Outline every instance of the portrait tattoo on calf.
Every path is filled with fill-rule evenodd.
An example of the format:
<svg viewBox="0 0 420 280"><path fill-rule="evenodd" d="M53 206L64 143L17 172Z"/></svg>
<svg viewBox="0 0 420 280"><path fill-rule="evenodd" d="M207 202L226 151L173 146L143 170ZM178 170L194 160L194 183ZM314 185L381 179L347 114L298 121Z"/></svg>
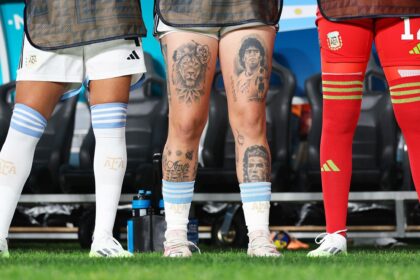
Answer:
<svg viewBox="0 0 420 280"><path fill-rule="evenodd" d="M249 147L245 151L243 161L243 182L247 183L248 182L270 182L271 164L270 159L270 155L268 151L264 146L260 145L254 145Z"/></svg>
<svg viewBox="0 0 420 280"><path fill-rule="evenodd" d="M235 94L242 96L246 96L248 101L264 102L269 84L269 75L266 52L264 45L256 35L246 37L242 42L237 57L235 58L236 84L236 89Z"/></svg>
<svg viewBox="0 0 420 280"><path fill-rule="evenodd" d="M204 45L191 41L191 42L183 45L176 49L173 54L172 82L176 89L177 96L179 101L190 105L194 102L199 102L204 93L204 86L206 73L211 56L208 45Z"/></svg>

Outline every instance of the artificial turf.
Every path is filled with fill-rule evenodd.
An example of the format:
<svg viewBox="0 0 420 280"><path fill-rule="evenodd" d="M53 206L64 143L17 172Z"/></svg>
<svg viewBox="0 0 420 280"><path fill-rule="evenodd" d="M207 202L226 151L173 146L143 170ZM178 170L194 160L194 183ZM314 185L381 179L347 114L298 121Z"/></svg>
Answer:
<svg viewBox="0 0 420 280"><path fill-rule="evenodd" d="M125 259L88 259L88 251L73 248L66 245L62 246L51 243L45 243L29 249L24 244L16 248L11 248L11 257L7 259L0 259L0 279L40 279L44 280L61 279L203 279L348 279L362 280L367 279L420 279L420 249L414 249L350 249L348 255L327 259L307 259L305 251L292 252L286 251L282 259L258 258L248 258L244 250L206 250L200 255L196 254L190 259L165 259L158 253L136 254L135 258Z"/></svg>

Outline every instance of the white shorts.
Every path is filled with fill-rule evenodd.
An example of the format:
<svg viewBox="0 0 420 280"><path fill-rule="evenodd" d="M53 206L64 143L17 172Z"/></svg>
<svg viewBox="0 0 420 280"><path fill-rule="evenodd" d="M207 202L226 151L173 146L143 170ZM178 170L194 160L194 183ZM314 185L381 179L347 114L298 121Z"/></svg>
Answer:
<svg viewBox="0 0 420 280"><path fill-rule="evenodd" d="M168 34L175 32L186 32L199 33L206 36L219 40L226 34L233 31L246 28L265 26L269 26L276 30L277 30L278 26L273 26L269 25L259 22L255 22L247 23L239 25L223 27L195 27L181 28L173 27L168 25L163 22L156 16L156 33L159 40Z"/></svg>
<svg viewBox="0 0 420 280"><path fill-rule="evenodd" d="M83 82L87 87L90 80L97 80L113 78L128 75L132 75L132 86L139 82L146 69L142 47L140 43L136 44L136 40L127 40L121 39L66 49L51 51L44 51L33 47L25 37L24 39L21 59L17 73L17 81L45 81L66 83L70 84L70 91L63 95L63 99L69 98L79 93Z"/></svg>

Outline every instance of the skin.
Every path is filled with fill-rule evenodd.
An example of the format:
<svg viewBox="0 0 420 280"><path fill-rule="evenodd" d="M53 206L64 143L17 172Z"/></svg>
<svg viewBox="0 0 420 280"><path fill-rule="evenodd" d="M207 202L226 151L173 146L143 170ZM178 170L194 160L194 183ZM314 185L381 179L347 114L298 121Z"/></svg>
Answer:
<svg viewBox="0 0 420 280"><path fill-rule="evenodd" d="M236 148L237 175L239 182L250 182L250 179L244 180L244 170L251 170L253 181L269 181L270 167L270 156L266 136L265 99L268 88L268 80L271 69L271 61L275 35L275 30L271 27L260 27L258 28L236 30L224 35L220 41L213 38L195 33L185 32L176 32L168 34L161 39L162 49L166 62L169 102L169 132L163 155L163 179L169 181L182 182L195 180L198 155L198 144L208 116L210 92L215 71L216 59L219 53L220 63L227 92L230 125L234 133ZM265 166L262 170L260 162L251 168L242 166L244 162L254 165L252 160L245 159L245 150L256 146L262 147L266 152ZM247 38L256 38L264 48L265 56L255 47L248 47L242 59L239 54L240 48ZM192 151L192 156L186 157L186 153ZM246 67L240 66L240 59ZM188 99L186 93L190 94Z"/></svg>
<svg viewBox="0 0 420 280"><path fill-rule="evenodd" d="M218 41L212 38L192 33L182 32L168 34L161 39L162 49L166 62L169 107L169 126L168 137L163 154L162 164L164 180L178 182L192 181L195 180L198 158L198 144L208 116L210 92L216 65L216 59L218 52ZM203 52L208 55L200 55Z"/></svg>
<svg viewBox="0 0 420 280"><path fill-rule="evenodd" d="M272 55L275 36L275 30L270 27L262 27L250 29L242 29L226 34L220 41L219 51L220 53L220 62L224 80L227 97L229 112L229 119L231 127L234 132L237 154L237 159L236 170L239 183L262 181L269 181L271 170L271 162L269 149L266 137L266 128L265 99L268 89L267 85L263 90L262 99L248 98L255 95L258 90L252 81L246 94L239 94L240 90L237 85L240 77L238 74L238 63L233 63L235 57L239 60L239 50L242 43L245 39L250 37L258 39L265 49L265 71L267 72L263 77L265 83L268 84L268 77L270 76ZM258 179L252 180L244 178L244 169L245 151L255 145L262 146L267 151L268 157L267 159L268 163L262 175ZM263 59L254 51L244 55L244 60L250 63L245 63L247 72L251 71L251 66L255 66L256 62Z"/></svg>
<svg viewBox="0 0 420 280"><path fill-rule="evenodd" d="M67 89L67 85L64 83L29 81L18 81L16 89L16 102L19 103L24 104L36 110L48 120L50 117L56 105L59 101L62 95ZM90 90L90 104L92 105L115 102L119 102L128 103L129 89L131 81L131 76L123 76L115 78L91 81L89 86Z"/></svg>

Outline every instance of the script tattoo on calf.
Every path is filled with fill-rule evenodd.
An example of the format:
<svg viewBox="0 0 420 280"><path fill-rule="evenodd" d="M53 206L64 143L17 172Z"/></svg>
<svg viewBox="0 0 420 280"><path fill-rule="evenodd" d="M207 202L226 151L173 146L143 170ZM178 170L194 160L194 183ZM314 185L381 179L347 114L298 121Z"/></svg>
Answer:
<svg viewBox="0 0 420 280"><path fill-rule="evenodd" d="M170 149L165 147L162 158L162 167L164 171L164 179L168 181L177 182L183 182L192 180L195 176L197 171L198 166L198 162L193 162L194 156L194 150L188 150L185 152L181 150L177 150L173 153ZM190 178L192 174L193 178Z"/></svg>
<svg viewBox="0 0 420 280"><path fill-rule="evenodd" d="M254 145L247 148L244 154L243 163L243 170L244 182L270 182L271 165L269 152L264 146L260 145Z"/></svg>
<svg viewBox="0 0 420 280"><path fill-rule="evenodd" d="M189 180L190 163L177 159L170 159L168 158L170 154L169 151L166 153L164 152L162 159L162 164L164 172L164 179L168 181L175 182L184 182Z"/></svg>
<svg viewBox="0 0 420 280"><path fill-rule="evenodd" d="M199 102L204 93L204 86L206 73L211 56L208 45L200 44L192 41L189 43L182 45L174 51L173 56L172 82L175 87L179 102L185 103L190 106L194 102Z"/></svg>
<svg viewBox="0 0 420 280"><path fill-rule="evenodd" d="M246 96L248 101L264 102L269 84L269 75L266 52L266 49L263 42L255 35L249 36L243 39L237 56L235 60L236 81L236 90L234 91L235 95Z"/></svg>

